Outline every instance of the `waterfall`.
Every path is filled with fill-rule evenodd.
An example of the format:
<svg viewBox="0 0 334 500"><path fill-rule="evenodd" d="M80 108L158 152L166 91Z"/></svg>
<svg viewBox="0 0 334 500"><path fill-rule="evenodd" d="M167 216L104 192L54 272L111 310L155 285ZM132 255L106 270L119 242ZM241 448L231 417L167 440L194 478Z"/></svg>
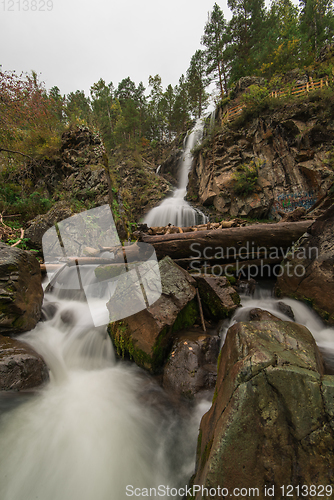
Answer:
<svg viewBox="0 0 334 500"><path fill-rule="evenodd" d="M191 169L193 159L192 150L202 139L205 120L198 119L194 127L184 140L184 151L180 161L180 175L179 186L174 192L173 196L167 198L159 205L151 210L142 221L150 227L157 226L165 226L169 224L181 227L190 226L207 222L206 216L199 210L192 207L185 199L188 181L188 176Z"/></svg>
<svg viewBox="0 0 334 500"><path fill-rule="evenodd" d="M125 500L134 488L157 488L160 484L172 487L185 486L193 471L197 436L200 417L208 409L209 403L198 406L194 414L182 419L176 415L164 393L147 374L132 364L116 361L111 342L105 327L95 327L86 303L59 299L49 293L48 298L58 310L52 319L38 324L37 328L19 337L42 355L50 369L50 381L47 386L28 395L12 394L10 398L0 392L0 500L118 500Z"/></svg>

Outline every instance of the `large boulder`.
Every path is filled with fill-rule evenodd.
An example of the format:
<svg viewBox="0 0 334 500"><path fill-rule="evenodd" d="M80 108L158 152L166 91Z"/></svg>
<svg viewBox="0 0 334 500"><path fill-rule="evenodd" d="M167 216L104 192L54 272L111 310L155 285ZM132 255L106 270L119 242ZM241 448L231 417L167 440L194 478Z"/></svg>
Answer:
<svg viewBox="0 0 334 500"><path fill-rule="evenodd" d="M41 282L41 277L40 266L34 254L30 252L8 246L0 242L0 334L5 335L17 334L33 329L40 318L43 296L43 292Z"/></svg>
<svg viewBox="0 0 334 500"><path fill-rule="evenodd" d="M124 357L130 357L140 366L152 372L160 371L173 342L173 333L194 324L198 316L198 305L195 299L196 292L195 281L187 272L174 263L170 257L165 257L159 264L162 289L162 293L159 299L146 309L139 312L120 321L110 323L108 329L118 354Z"/></svg>
<svg viewBox="0 0 334 500"><path fill-rule="evenodd" d="M272 321L235 323L228 331L225 343L221 351L216 388L211 409L203 416L198 443L196 472L192 482L198 491L193 498L200 499L213 499L233 496L233 488L243 488L245 498L256 497L260 499L267 498L266 492L270 487L273 498L284 496L280 487L290 485L295 489L300 485L323 485L332 484L334 467L334 377L323 374L323 364L314 340L307 328L296 323ZM253 496L248 493L250 488L255 488ZM202 486L208 489L202 492ZM223 495L222 488L226 488Z"/></svg>
<svg viewBox="0 0 334 500"><path fill-rule="evenodd" d="M42 357L38 354L28 345L18 340L6 337L0 336L0 390L19 390L35 388L46 382L49 377L48 369Z"/></svg>
<svg viewBox="0 0 334 500"><path fill-rule="evenodd" d="M73 215L73 212L65 202L61 201L56 203L46 214L36 216L35 218L28 222L28 226L25 232L25 237L29 238L29 245L39 250L42 250L42 240L44 233L56 223L61 221Z"/></svg>
<svg viewBox="0 0 334 500"><path fill-rule="evenodd" d="M318 218L308 230L308 234L299 241L298 248L293 249L284 261L282 275L278 278L275 290L278 297L287 296L306 301L318 312L322 319L330 324L334 324L334 303L333 299L334 289L334 204L325 213Z"/></svg>
<svg viewBox="0 0 334 500"><path fill-rule="evenodd" d="M206 334L194 330L185 332L174 342L169 358L164 368L163 377L163 385L164 389L180 397L191 399L205 391L213 390L216 382L217 374L217 361L220 349L221 340L218 335Z"/></svg>
<svg viewBox="0 0 334 500"><path fill-rule="evenodd" d="M230 284L225 276L221 277L215 277L196 275L195 277L202 302L205 316L209 319L216 321L232 316L236 309L240 304L240 298L238 294Z"/></svg>

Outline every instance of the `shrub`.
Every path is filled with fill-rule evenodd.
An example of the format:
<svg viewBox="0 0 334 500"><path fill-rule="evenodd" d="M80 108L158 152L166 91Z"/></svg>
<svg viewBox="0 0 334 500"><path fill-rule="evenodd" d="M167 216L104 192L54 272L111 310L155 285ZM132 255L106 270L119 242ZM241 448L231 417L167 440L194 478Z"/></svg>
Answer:
<svg viewBox="0 0 334 500"><path fill-rule="evenodd" d="M245 196L251 194L254 190L257 183L258 177L258 172L259 162L254 161L249 165L243 164L238 167L236 172L232 175L235 182L233 189L236 195Z"/></svg>

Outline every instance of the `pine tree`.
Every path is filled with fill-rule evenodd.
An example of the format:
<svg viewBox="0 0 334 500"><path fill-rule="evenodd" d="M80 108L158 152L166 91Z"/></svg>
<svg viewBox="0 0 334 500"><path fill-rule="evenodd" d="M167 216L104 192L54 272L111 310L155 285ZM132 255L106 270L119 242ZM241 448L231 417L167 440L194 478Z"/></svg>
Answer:
<svg viewBox="0 0 334 500"><path fill-rule="evenodd" d="M301 11L300 16L300 27L304 50L305 64L309 63L316 59L320 51L325 45L333 42L334 38L334 19L333 4L332 0L300 0L300 7Z"/></svg>
<svg viewBox="0 0 334 500"><path fill-rule="evenodd" d="M212 11L208 16L208 20L204 29L204 34L200 42L206 47L205 52L207 68L207 75L211 75L211 80L218 78L219 86L222 98L227 91L227 66L225 58L225 53L226 45L229 40L226 29L227 28L225 19L222 11L219 6L215 3Z"/></svg>
<svg viewBox="0 0 334 500"><path fill-rule="evenodd" d="M208 101L208 95L205 89L209 85L209 80L206 73L205 54L204 50L197 50L191 59L189 67L187 71L187 85L191 112L193 113L196 118L201 117L202 111L206 108Z"/></svg>
<svg viewBox="0 0 334 500"><path fill-rule="evenodd" d="M173 120L173 112L175 101L175 93L173 88L170 83L163 94L161 103L162 111L166 121L168 130L168 139L170 142L172 138L172 134L175 130Z"/></svg>
<svg viewBox="0 0 334 500"><path fill-rule="evenodd" d="M257 72L260 63L264 40L266 40L266 21L264 0L228 0L228 5L232 12L232 18L229 23L230 45L228 53L231 61L230 81L234 82L242 77L251 75Z"/></svg>
<svg viewBox="0 0 334 500"><path fill-rule="evenodd" d="M91 96L91 101L95 120L100 131L101 132L105 142L109 147L113 147L113 141L114 123L112 122L111 109L113 98L114 88L112 83L106 84L102 77L97 83L93 84L90 90Z"/></svg>
<svg viewBox="0 0 334 500"><path fill-rule="evenodd" d="M300 61L300 57L301 37L299 27L299 15L298 8L289 0L274 0L266 16L266 43L263 44L263 48L261 52L261 60L259 65L260 73L269 78L275 74L287 72L298 66Z"/></svg>
<svg viewBox="0 0 334 500"><path fill-rule="evenodd" d="M85 121L89 125L91 124L92 116L92 110L90 105L90 101L89 97L86 97L84 91L77 90L74 94L74 92L69 93L65 98L65 106L64 111L66 116L69 121L76 121L77 119Z"/></svg>
<svg viewBox="0 0 334 500"><path fill-rule="evenodd" d="M174 90L175 94L175 99L173 111L173 127L176 132L179 133L185 130L187 122L190 118L189 113L189 100L186 80L183 73L179 79L178 85L176 85Z"/></svg>

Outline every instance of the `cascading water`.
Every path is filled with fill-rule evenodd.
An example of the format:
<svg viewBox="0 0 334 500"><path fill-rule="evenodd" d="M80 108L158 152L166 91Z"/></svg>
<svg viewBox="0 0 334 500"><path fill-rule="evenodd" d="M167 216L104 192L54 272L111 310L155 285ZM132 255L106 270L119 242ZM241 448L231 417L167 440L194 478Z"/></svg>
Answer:
<svg viewBox="0 0 334 500"><path fill-rule="evenodd" d="M161 389L141 370L129 363L115 361L112 345L105 327L95 328L86 303L60 300L50 294L48 299L53 301L57 311L53 318L37 325L35 329L19 337L42 355L50 369L50 381L47 386L29 397L18 395L16 401L12 394L6 409L6 397L0 397L0 410L5 408L0 420L0 500L125 500L135 488L156 488L160 485L185 486L193 470L199 419L209 404L202 404L187 422L176 417Z"/></svg>
<svg viewBox="0 0 334 500"><path fill-rule="evenodd" d="M184 151L181 159L180 168L180 175L179 186L174 192L173 196L165 199L161 204L151 210L143 220L149 227L158 226L165 226L169 224L181 227L190 226L207 222L206 216L199 210L192 207L185 199L188 181L188 176L192 165L193 157L191 152L197 143L201 141L203 135L204 123L204 119L198 119L194 127L186 138L184 145Z"/></svg>
<svg viewBox="0 0 334 500"><path fill-rule="evenodd" d="M326 327L318 315L308 306L304 303L293 299L284 298L283 302L291 307L296 322L307 327L312 334L321 352L325 362L327 370L334 374L334 327ZM237 321L249 321L249 310L256 308L260 308L268 311L274 315L285 321L292 321L292 319L281 311L279 307L279 303L282 299L273 298L271 288L261 287L257 287L253 297L245 295L241 296L241 301L242 307L237 309L231 321L226 321L220 333L223 343L229 327Z"/></svg>

